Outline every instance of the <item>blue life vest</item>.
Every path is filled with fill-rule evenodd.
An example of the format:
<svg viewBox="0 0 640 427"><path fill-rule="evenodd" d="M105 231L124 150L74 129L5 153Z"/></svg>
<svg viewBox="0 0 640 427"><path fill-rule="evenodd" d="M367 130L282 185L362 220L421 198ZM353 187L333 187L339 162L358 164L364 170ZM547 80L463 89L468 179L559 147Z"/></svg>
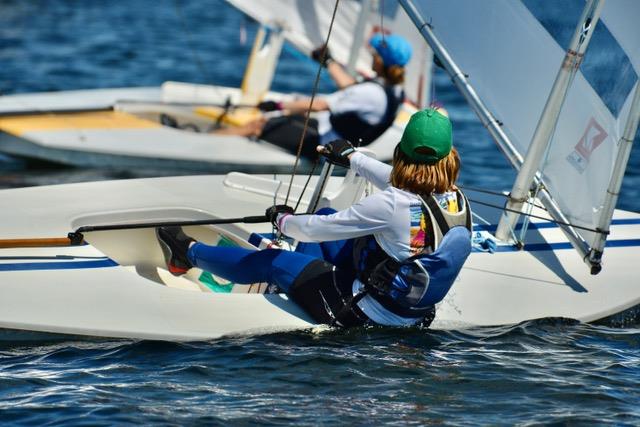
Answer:
<svg viewBox="0 0 640 427"><path fill-rule="evenodd" d="M361 118L357 111L351 111L334 114L330 114L329 119L333 129L343 138L349 140L355 144L361 141L360 146L365 146L372 142L384 133L394 122L397 112L405 97L403 90L399 96L395 95L395 86L391 85L383 85L374 80L368 80L359 84L373 82L379 85L384 89L387 100L387 106L384 115L379 123L374 125L370 124Z"/></svg>
<svg viewBox="0 0 640 427"><path fill-rule="evenodd" d="M400 262L387 255L372 235L357 239L354 244L354 263L358 278L365 286L365 293L370 295L386 309L397 315L408 318L421 318L431 313L434 305L442 300L449 291L471 251L471 211L467 200L462 193L458 191L459 198L465 199L463 209L455 215L443 210L432 195L428 197L422 207L424 217L428 218L430 235L425 237L425 241L434 242L433 251L426 246L424 251Z"/></svg>

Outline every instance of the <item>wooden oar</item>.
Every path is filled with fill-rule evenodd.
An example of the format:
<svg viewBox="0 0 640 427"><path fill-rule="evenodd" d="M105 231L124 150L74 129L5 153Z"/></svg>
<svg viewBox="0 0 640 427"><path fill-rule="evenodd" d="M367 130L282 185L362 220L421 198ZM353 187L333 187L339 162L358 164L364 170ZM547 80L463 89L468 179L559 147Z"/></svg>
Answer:
<svg viewBox="0 0 640 427"><path fill-rule="evenodd" d="M63 237L59 238L34 238L12 239L0 239L0 248L10 248L33 247L48 247L69 246L83 244L82 240L78 243L73 243L71 237Z"/></svg>
<svg viewBox="0 0 640 427"><path fill-rule="evenodd" d="M213 219L186 221L159 222L143 223L115 224L91 226L83 226L69 233L67 237L47 238L0 239L0 248L39 247L74 246L84 244L83 232L122 230L131 229L154 228L168 226L220 225L220 224L243 223L259 223L270 222L268 218L264 216L251 216L235 218L219 219Z"/></svg>

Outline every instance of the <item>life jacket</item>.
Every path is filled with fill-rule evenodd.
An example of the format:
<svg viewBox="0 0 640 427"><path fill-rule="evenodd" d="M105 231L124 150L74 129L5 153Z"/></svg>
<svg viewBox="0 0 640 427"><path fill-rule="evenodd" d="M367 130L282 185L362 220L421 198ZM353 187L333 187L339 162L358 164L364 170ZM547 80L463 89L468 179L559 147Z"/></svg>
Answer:
<svg viewBox="0 0 640 427"><path fill-rule="evenodd" d="M333 129L343 138L355 143L360 141L360 146L368 145L384 133L394 122L397 112L405 97L404 91L401 92L400 96L395 96L395 85L383 85L379 82L375 80L368 80L359 84L373 82L381 86L385 91L387 102L387 106L384 114L379 123L373 125L367 122L360 117L357 111L351 111L340 113L330 114L329 119Z"/></svg>
<svg viewBox="0 0 640 427"><path fill-rule="evenodd" d="M433 195L422 199L422 214L428 224L425 237L425 248L419 253L403 261L398 261L389 256L379 245L372 234L355 240L353 253L357 277L364 286L364 293L370 295L390 312L405 318L421 318L431 313L434 305L445 297L471 251L471 232L472 228L471 211L467 200L461 191L456 191L460 202L464 201L462 210L456 213L451 213L442 208Z"/></svg>

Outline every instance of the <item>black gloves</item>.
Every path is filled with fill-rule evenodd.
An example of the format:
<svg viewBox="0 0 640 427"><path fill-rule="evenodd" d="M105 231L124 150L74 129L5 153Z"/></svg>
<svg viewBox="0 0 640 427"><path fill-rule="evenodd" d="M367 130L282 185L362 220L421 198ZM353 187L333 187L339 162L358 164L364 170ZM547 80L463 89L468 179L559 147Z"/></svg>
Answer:
<svg viewBox="0 0 640 427"><path fill-rule="evenodd" d="M259 103L257 106L258 109L264 112L269 112L282 110L282 104L281 102L271 101L267 100L269 101L264 101Z"/></svg>
<svg viewBox="0 0 640 427"><path fill-rule="evenodd" d="M343 139L337 139L323 146L323 151L320 152L330 163L348 168L350 167L350 162L348 155L356 151L355 147L348 141Z"/></svg>
<svg viewBox="0 0 640 427"><path fill-rule="evenodd" d="M294 209L287 205L275 205L266 209L265 215L274 226L279 229L278 223L277 222L279 214L294 214Z"/></svg>
<svg viewBox="0 0 640 427"><path fill-rule="evenodd" d="M329 62L333 61L333 59L328 48L326 45L321 45L311 51L311 58L320 63L325 67L327 66Z"/></svg>

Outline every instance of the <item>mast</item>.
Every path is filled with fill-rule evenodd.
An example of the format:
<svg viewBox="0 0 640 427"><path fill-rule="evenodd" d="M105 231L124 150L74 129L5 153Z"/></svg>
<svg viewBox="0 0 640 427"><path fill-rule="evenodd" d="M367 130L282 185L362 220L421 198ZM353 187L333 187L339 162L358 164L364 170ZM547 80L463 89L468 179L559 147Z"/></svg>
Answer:
<svg viewBox="0 0 640 427"><path fill-rule="evenodd" d="M597 222L597 229L602 231L602 233L597 234L591 250L589 254L589 261L593 264L600 264L610 225L618 198L624 175L631 152L633 142L640 120L640 82L637 82L633 99L623 134L620 138L618 152L602 210Z"/></svg>
<svg viewBox="0 0 640 427"><path fill-rule="evenodd" d="M462 71L449 54L433 31L430 24L423 19L412 0L399 0L405 11L419 30L426 41L451 77L453 82L498 146L515 169L519 169L524 160L511 141L501 128L502 124L496 119L483 102ZM538 196L552 218L559 221L559 226L584 261L588 258L589 246L573 227L562 224L570 222L545 188L543 180L538 176L534 176L533 181L540 189Z"/></svg>
<svg viewBox="0 0 640 427"><path fill-rule="evenodd" d="M541 161L550 144L565 98L582 61L595 27L598 21L604 1L598 0L588 0L583 11L554 83L526 154L524 162L513 185L506 208L519 212L528 198L530 189L538 172ZM501 219L495 234L498 239L509 240L520 214L513 212L506 211Z"/></svg>

